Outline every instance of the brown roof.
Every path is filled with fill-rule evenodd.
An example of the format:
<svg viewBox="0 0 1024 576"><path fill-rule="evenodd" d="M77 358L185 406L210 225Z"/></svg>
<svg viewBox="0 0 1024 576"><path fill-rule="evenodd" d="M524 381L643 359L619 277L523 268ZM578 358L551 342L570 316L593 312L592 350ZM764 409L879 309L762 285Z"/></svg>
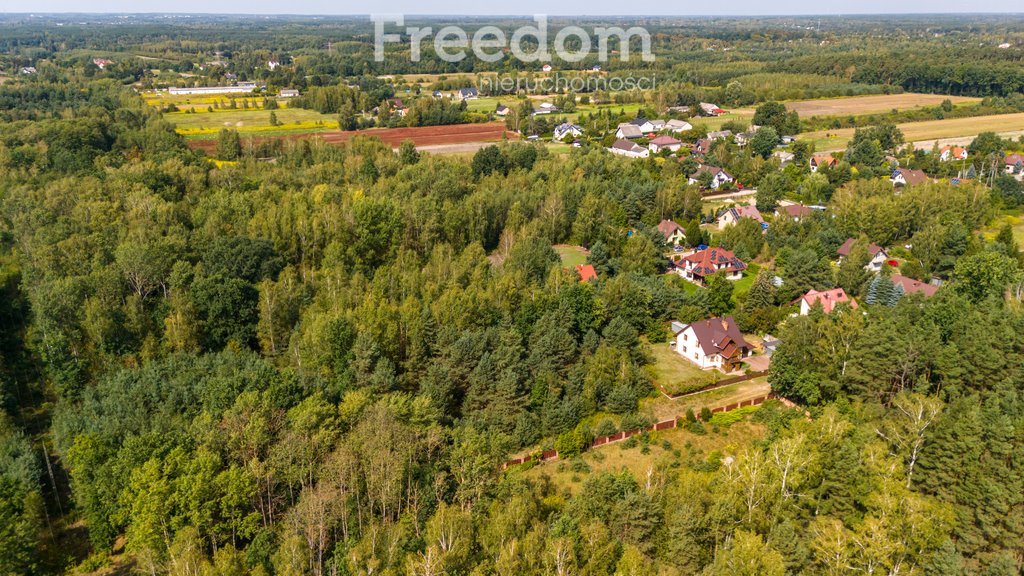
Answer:
<svg viewBox="0 0 1024 576"><path fill-rule="evenodd" d="M666 146L677 145L682 144L680 140L673 138L669 136L660 136L650 141L650 143L659 146Z"/></svg>
<svg viewBox="0 0 1024 576"><path fill-rule="evenodd" d="M801 218L810 216L814 210L801 204L791 204L793 205L778 206L778 212L789 216L793 218Z"/></svg>
<svg viewBox="0 0 1024 576"><path fill-rule="evenodd" d="M918 293L927 298L933 296L937 291L939 287L897 274L892 274L891 281L896 285L902 287L904 294L911 294Z"/></svg>
<svg viewBox="0 0 1024 576"><path fill-rule="evenodd" d="M846 241L838 248L837 252L840 256L849 257L853 245L857 239L851 238ZM884 249L876 244L870 242L868 249L869 254L873 257L877 255L880 252L884 251Z"/></svg>
<svg viewBox="0 0 1024 576"><path fill-rule="evenodd" d="M1007 156L1005 160L1005 164L1009 166L1015 166L1019 163L1024 165L1024 157L1020 154L1013 154Z"/></svg>
<svg viewBox="0 0 1024 576"><path fill-rule="evenodd" d="M753 347L746 341L732 316L713 318L692 323L688 325L693 329L695 336L705 355L720 354L727 358L732 356L736 349L745 349L749 350Z"/></svg>
<svg viewBox="0 0 1024 576"><path fill-rule="evenodd" d="M750 218L762 223L764 222L763 217L755 205L746 205L744 206L736 206L728 210L734 214L734 215L737 220L744 218Z"/></svg>
<svg viewBox="0 0 1024 576"><path fill-rule="evenodd" d="M691 273L699 277L710 276L720 271L732 272L741 271L747 268L746 264L735 256L733 252L722 248L707 248L685 257L681 260L692 264Z"/></svg>
<svg viewBox="0 0 1024 576"><path fill-rule="evenodd" d="M725 170L719 167L701 164L691 176L690 174L690 178L697 179L701 173L705 172L709 173L713 176L716 176L720 173L724 173L727 177L732 178Z"/></svg>
<svg viewBox="0 0 1024 576"><path fill-rule="evenodd" d="M613 148L630 152L635 151L639 146L631 141L624 139L619 139L612 145L612 149Z"/></svg>
<svg viewBox="0 0 1024 576"><path fill-rule="evenodd" d="M674 234L677 230L682 232L685 236L686 232L685 229L677 223L670 219L665 219L660 222L657 227L660 233L667 239Z"/></svg>
<svg viewBox="0 0 1024 576"><path fill-rule="evenodd" d="M902 175L903 178L907 185L914 185L924 183L930 180L927 174L920 170L898 169L892 174L894 179L897 175Z"/></svg>
<svg viewBox="0 0 1024 576"><path fill-rule="evenodd" d="M854 309L858 308L857 302L848 296L842 288L837 288L820 292L812 289L801 298L812 308L817 302L821 302L824 312L827 314L832 312L838 304L846 302Z"/></svg>
<svg viewBox="0 0 1024 576"><path fill-rule="evenodd" d="M826 165L831 166L837 164L837 160L830 155L825 155L823 156L812 156L811 161L810 161L812 165L819 166Z"/></svg>

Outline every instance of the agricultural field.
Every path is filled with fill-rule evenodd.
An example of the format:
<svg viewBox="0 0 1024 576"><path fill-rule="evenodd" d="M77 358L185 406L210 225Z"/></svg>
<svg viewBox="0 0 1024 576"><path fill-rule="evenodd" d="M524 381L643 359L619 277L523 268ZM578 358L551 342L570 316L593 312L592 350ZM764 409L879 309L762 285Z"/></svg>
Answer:
<svg viewBox="0 0 1024 576"><path fill-rule="evenodd" d="M905 123L897 125L904 135L907 142L932 141L947 138L973 137L982 132L990 131L1002 134L1017 134L1024 129L1024 113L1009 114ZM854 129L825 130L801 134L800 139L812 141L819 152L843 150L854 133Z"/></svg>
<svg viewBox="0 0 1024 576"><path fill-rule="evenodd" d="M505 138L512 139L518 138L515 134L507 132L503 123L488 123L484 124L468 124L411 128L373 129L354 131L338 132L336 124L333 128L326 128L313 136L331 144L341 144L356 136L370 136L378 138L383 142L397 148L404 140L411 140L419 147L437 147L449 145L487 143L500 141ZM299 139L310 134L310 130L300 130L292 134L254 133L241 135L246 136L256 136L257 142L270 137L279 137L289 139ZM188 144L194 149L201 149L211 152L217 147L215 137L192 138ZM457 148L454 152L464 153L472 150Z"/></svg>
<svg viewBox="0 0 1024 576"><path fill-rule="evenodd" d="M797 111L802 117L821 116L837 116L858 115L887 112L941 104L945 100L950 100L954 105L979 102L981 98L975 98L930 94L902 93L904 94L881 95L809 100L786 102L787 109Z"/></svg>

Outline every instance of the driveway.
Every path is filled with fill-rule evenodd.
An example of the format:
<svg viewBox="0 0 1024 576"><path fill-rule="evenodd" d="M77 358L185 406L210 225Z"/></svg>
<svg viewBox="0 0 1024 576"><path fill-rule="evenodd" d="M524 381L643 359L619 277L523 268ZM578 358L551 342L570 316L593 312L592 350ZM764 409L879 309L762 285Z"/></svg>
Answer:
<svg viewBox="0 0 1024 576"><path fill-rule="evenodd" d="M745 361L750 367L750 369L759 372L768 370L770 362L770 358L765 355L755 355L745 359Z"/></svg>

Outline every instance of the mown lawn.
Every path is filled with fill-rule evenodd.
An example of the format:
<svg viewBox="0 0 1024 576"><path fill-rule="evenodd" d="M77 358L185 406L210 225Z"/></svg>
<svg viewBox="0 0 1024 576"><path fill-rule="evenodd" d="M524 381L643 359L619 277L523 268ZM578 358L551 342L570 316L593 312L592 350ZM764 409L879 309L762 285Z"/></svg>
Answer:
<svg viewBox="0 0 1024 576"><path fill-rule="evenodd" d="M673 394L689 392L714 383L722 377L721 373L715 370L702 370L693 363L685 359L672 349L668 343L657 343L651 345L654 362L650 367L650 373L655 382L663 387L668 393Z"/></svg>
<svg viewBox="0 0 1024 576"><path fill-rule="evenodd" d="M165 114L164 118L175 125L177 132L184 135L215 134L225 128L235 129L242 133L279 133L298 130L307 131L338 129L337 117L326 115L311 110L286 108L273 111L278 121L278 126L272 126L270 122L271 111L263 110L220 110L212 112L185 113L179 112Z"/></svg>
<svg viewBox="0 0 1024 576"><path fill-rule="evenodd" d="M585 248L581 246L565 245L555 245L554 249L561 259L563 267L573 269L578 265L585 264L588 254Z"/></svg>

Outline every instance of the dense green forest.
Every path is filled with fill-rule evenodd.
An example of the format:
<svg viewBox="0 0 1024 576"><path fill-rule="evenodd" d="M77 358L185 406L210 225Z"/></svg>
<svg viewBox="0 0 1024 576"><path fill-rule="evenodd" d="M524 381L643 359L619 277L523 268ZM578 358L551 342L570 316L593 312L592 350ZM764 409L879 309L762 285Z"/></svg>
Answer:
<svg viewBox="0 0 1024 576"><path fill-rule="evenodd" d="M0 574L102 573L106 569L177 575L648 575L910 574L1012 576L1024 565L1024 262L1012 229L979 233L995 216L1020 207L1024 189L1013 176L922 184L894 194L885 155L898 154L912 166L941 171L933 155L901 150L902 136L891 124L862 129L836 167L809 174L806 146L792 165L726 143L714 146L708 160L758 188L757 203L767 215L783 197L828 205L829 211L798 220L774 219L767 233L752 219L711 235L699 225L713 221L697 184L687 184L693 161L627 160L591 146L556 155L541 144L501 143L466 158L425 154L360 137L340 147L305 139L283 143L272 153L242 148L234 133L236 162L216 163L189 149L168 123L128 87L128 71L82 74L54 65L34 80L1 86L0 197ZM720 443L717 450L643 445L665 457L645 475L589 470L578 453L591 437L651 423L642 401L653 395L651 346L667 341L670 320L692 321L732 313L746 332L780 337L769 375L773 390L800 407L768 402L751 418L760 432L749 442L694 420L689 428ZM714 243L763 268L742 293L718 275L700 290L667 271L665 239L654 226L667 217L687 227L687 244ZM911 88L987 94L1019 91L1020 65L977 58L966 47L947 56L1007 77L954 90L947 75L914 74ZM896 247L907 277L944 281L933 298L899 294L887 275L865 272L869 241ZM837 287L862 300L862 309L787 318L793 301L808 290ZM569 487L552 479L555 463L501 469L506 457L540 448L556 448L579 479ZM0 40L0 51L62 59L49 32L29 28ZM599 281L583 284L552 247L565 242L586 246ZM978 171L1013 145L989 133L971 144ZM848 62L839 47L817 60L796 58L780 67L814 73ZM333 87L307 96L312 105L341 110L359 95ZM876 71L865 53L857 81L900 84L901 71ZM352 54L321 58L327 85L361 58ZM773 45L741 20L717 38ZM118 33L160 47L149 28ZM850 257L834 266L836 248L856 237ZM260 28L223 40L251 46ZM197 27L194 42L215 45L210 32ZM69 31L68 43L105 41ZM183 41L164 38L170 53Z"/></svg>

